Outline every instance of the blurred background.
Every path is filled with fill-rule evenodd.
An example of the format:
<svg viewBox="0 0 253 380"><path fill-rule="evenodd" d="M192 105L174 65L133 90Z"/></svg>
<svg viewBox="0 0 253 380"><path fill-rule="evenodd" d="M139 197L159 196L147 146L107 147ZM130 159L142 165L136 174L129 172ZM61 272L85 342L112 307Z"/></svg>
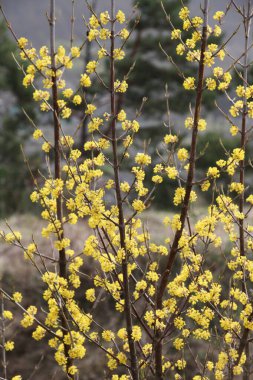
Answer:
<svg viewBox="0 0 253 380"><path fill-rule="evenodd" d="M117 0L117 6L134 18L141 14L140 21L126 47L126 60L118 64L118 74L122 77L135 61L135 67L129 79L129 92L118 99L118 106L125 107L131 116L141 106L143 97L148 97L141 116L141 131L133 149L137 151L143 148L145 140L149 145L149 153L157 160L157 149L166 131L164 123L168 122L166 111L165 84L168 90L172 125L174 132L178 134L183 146L189 147L190 141L184 127L184 118L188 116L192 93L182 93L182 79L178 77L175 67L167 61L166 57L159 47L159 43L184 71L186 75L195 75L194 65L186 64L184 60L175 54L176 43L170 40L170 29L163 12L159 0L139 0L137 10L134 0ZM52 121L49 117L41 114L32 99L32 91L21 86L23 75L17 64L19 57L14 40L0 15L0 220L2 225L7 217L13 227L21 231L25 239L29 240L32 234L39 244L45 244L44 249L51 249L40 237L42 223L39 219L39 212L30 201L29 195L33 189L33 183L21 150L22 146L34 176L45 169L40 146L31 137L33 129L25 113L40 127L51 135ZM197 175L200 176L220 158L224 156L224 147L229 150L238 145L239 140L230 137L229 130L230 126L222 116L215 105L215 97L220 107L226 111L228 107L226 98L215 92L205 96L202 117L208 120L208 129L200 135L198 150L205 153L197 163ZM49 1L33 0L1 0L4 11L17 37L26 36L37 49L49 42L49 30L47 16L49 9ZM27 340L27 332L19 332L17 350L10 354L11 374L23 370L25 379L64 379L55 367L54 362L43 343L35 343L31 354L30 346L26 348ZM22 261L20 254L11 247L3 247L0 262L0 279L9 290L23 290L27 297L27 302L36 304L37 300L36 296L41 290L36 272ZM148 211L149 225L158 242L162 242L166 235L162 225L163 217L173 209L172 201L175 184L164 181L154 199L152 208ZM58 45L70 46L72 0L56 0L57 12L56 31ZM238 57L242 51L242 36L243 30L236 12L230 11L224 22L224 33L216 42L223 43L240 25L240 28L229 44L228 51L231 56ZM84 18L89 19L84 0L74 0L75 9L74 44L80 44L86 36L86 28ZM75 86L88 60L92 60L96 51L88 45L71 74L67 78L68 85ZM94 358L86 358L83 365L87 373L82 379L92 379L104 378L102 362L94 368ZM163 0L164 5L177 27L177 14L181 6L180 0ZM81 248L83 226L79 225L68 233L74 239L77 250ZM75 126L81 121L82 110L76 107L73 111L73 118L63 127L71 128L72 122ZM210 11L226 10L227 0L220 0L217 5L217 0L210 0ZM81 148L88 137L85 122L76 141L77 146ZM200 15L200 0L184 1L191 9L194 15ZM108 9L109 1L94 0L92 5L98 12ZM96 92L96 87L87 97L96 95L97 103L106 104L105 94ZM199 207L204 209L210 196L208 192L201 196ZM100 74L107 80L107 68L105 64ZM108 319L114 324L113 313L108 309ZM226 68L231 64L229 57L222 65ZM147 182L151 183L151 173L147 173ZM18 334L15 331L16 326L12 326L12 335ZM10 266L11 260L15 260L15 266ZM201 208L195 215L203 213ZM238 4L243 4L242 0L238 0ZM124 168L127 176L128 167ZM39 370L34 372L37 364Z"/></svg>

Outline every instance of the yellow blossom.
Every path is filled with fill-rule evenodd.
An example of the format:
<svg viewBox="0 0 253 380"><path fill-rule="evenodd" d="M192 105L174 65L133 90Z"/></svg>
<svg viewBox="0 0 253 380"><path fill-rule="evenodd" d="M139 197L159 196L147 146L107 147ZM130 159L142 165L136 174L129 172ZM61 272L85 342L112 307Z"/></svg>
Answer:
<svg viewBox="0 0 253 380"><path fill-rule="evenodd" d="M22 294L20 292L17 292L13 293L12 297L14 301L20 303L22 300Z"/></svg>
<svg viewBox="0 0 253 380"><path fill-rule="evenodd" d="M95 293L95 289L93 288L86 290L86 299L91 302L94 302L96 299Z"/></svg>
<svg viewBox="0 0 253 380"><path fill-rule="evenodd" d="M172 41L174 39L179 39L181 36L181 30L179 29L174 29L171 33L171 37Z"/></svg>
<svg viewBox="0 0 253 380"><path fill-rule="evenodd" d="M225 15L223 11L218 11L214 14L213 19L216 20L221 21L221 20L224 16Z"/></svg>
<svg viewBox="0 0 253 380"><path fill-rule="evenodd" d="M185 148L181 148L180 150L179 148L177 155L179 160L182 161L186 160L188 157L188 152Z"/></svg>
<svg viewBox="0 0 253 380"><path fill-rule="evenodd" d="M124 12L123 12L120 10L119 10L116 15L116 18L119 23L122 24L125 22L125 16Z"/></svg>
<svg viewBox="0 0 253 380"><path fill-rule="evenodd" d="M141 328L138 326L133 326L132 331L132 337L134 341L140 341L142 336Z"/></svg>
<svg viewBox="0 0 253 380"><path fill-rule="evenodd" d="M185 79L183 85L186 90L191 90L195 89L195 78L191 77L189 77Z"/></svg>
<svg viewBox="0 0 253 380"><path fill-rule="evenodd" d="M36 330L32 333L32 337L36 340L38 341L42 339L45 335L46 334L46 330L42 327L41 326L37 326Z"/></svg>
<svg viewBox="0 0 253 380"><path fill-rule="evenodd" d="M4 310L3 312L3 316L5 319L12 320L13 319L13 315L11 311L7 310Z"/></svg>
<svg viewBox="0 0 253 380"><path fill-rule="evenodd" d="M188 7L185 7L181 8L181 9L179 13L179 18L183 20L185 20L189 17L190 13L189 9Z"/></svg>
<svg viewBox="0 0 253 380"><path fill-rule="evenodd" d="M71 51L72 57L76 58L80 57L80 49L77 47L75 46L71 48Z"/></svg>
<svg viewBox="0 0 253 380"><path fill-rule="evenodd" d="M81 86L86 87L90 87L91 85L91 81L88 75L87 74L83 74L82 73L80 82Z"/></svg>

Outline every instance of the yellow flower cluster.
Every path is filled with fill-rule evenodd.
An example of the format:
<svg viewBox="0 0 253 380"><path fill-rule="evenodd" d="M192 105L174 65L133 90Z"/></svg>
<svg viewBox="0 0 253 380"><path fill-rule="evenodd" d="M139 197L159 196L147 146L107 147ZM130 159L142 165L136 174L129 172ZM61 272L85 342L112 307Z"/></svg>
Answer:
<svg viewBox="0 0 253 380"><path fill-rule="evenodd" d="M61 44L52 57L47 46L42 46L38 51L30 46L26 37L18 40L22 59L28 62L23 83L25 87L34 86L33 100L40 103L41 111L51 111L56 117L60 134L58 142L62 164L55 178L50 174L35 182L31 200L39 205L43 222L41 236L52 241L52 255L41 254L35 241L23 246L22 234L14 229L0 234L5 243L14 244L22 249L25 258L37 267L37 257L42 262L49 260L51 264L43 266L42 279L45 289L43 295L43 313L37 313L37 306L23 308L24 314L20 323L25 329L34 326L32 336L36 342L51 334L48 344L54 351L55 360L72 379L78 372L78 360L83 359L90 344L86 345L86 340L103 350L107 359L108 375L113 380L130 380L132 346L136 347L137 367L141 369L143 378L148 378L155 365L153 361L156 344L162 343L162 370L166 378L180 379L187 375L187 347L201 347L205 355L202 375L192 375L194 380L225 379L229 374L239 376L243 373L247 355L238 353L242 334L253 331L251 289L253 278L253 226L249 220L253 199L241 177L246 161L246 147L241 145L227 151L203 173L194 174L199 159L192 146L184 147L184 136L180 139L169 124L163 140L163 155L152 157L146 144L141 153L135 150L134 140L141 124L120 107L115 110L115 102L128 90L127 75L118 80L115 61L125 59L123 47L129 35L127 28L120 29L127 19L120 9L113 16L107 10L98 14L93 12L87 23L88 33L86 43L93 41L99 49L80 76L77 91L67 86L63 75L81 55L81 48L73 45L68 52ZM226 93L232 81L231 73L218 65L225 57L225 50L215 42L222 32L221 26L225 13L218 10L213 17L217 25L207 27L207 44L201 56L203 17L192 16L188 7L183 6L179 13L182 29L172 27L171 40L178 40L175 52L196 66L202 57L208 76L203 78L202 92L219 90ZM167 196L163 204L169 204L171 193L173 203L179 211L165 217L163 242L148 232L144 217L157 189L162 182L166 186ZM253 86L244 83L236 87L236 96L232 99L228 117L231 135L235 136L242 131L230 119L240 117L253 118ZM87 122L88 139L82 148L75 143L76 131L66 132L61 119L68 119L76 108ZM86 95L97 79L111 100L111 108L102 110ZM201 110L197 116L193 112L184 120L185 132L193 137L208 127ZM127 325L105 320L98 324L96 310L99 303L99 309L113 305L115 312L115 321L126 319ZM195 207L199 189L212 192L212 203L202 215ZM199 86L197 73L182 75L184 90L196 90L191 97L198 96ZM48 154L53 146L40 128L35 128L32 138L43 141L42 149ZM103 65L102 59L109 60L113 72L108 85L100 75L100 69ZM76 224L85 226L85 234L76 242L70 239L70 231ZM223 271L229 279L230 286L225 288L218 267L225 256ZM223 175L230 176L230 182L225 191L220 191L219 182L223 180ZM5 309L1 317L6 324L13 319L13 312ZM18 305L22 302L22 294L16 291L9 299ZM14 341L7 340L4 346L6 351L14 350ZM128 178L122 171L125 161L131 167ZM53 271L51 263L58 260L59 268ZM220 348L210 354L211 343ZM165 286L161 301L159 291L161 284ZM57 90L57 100L50 95ZM36 87L41 74L41 85ZM108 47L117 38L119 42ZM151 185L146 179L150 173ZM22 378L18 374L14 380Z"/></svg>

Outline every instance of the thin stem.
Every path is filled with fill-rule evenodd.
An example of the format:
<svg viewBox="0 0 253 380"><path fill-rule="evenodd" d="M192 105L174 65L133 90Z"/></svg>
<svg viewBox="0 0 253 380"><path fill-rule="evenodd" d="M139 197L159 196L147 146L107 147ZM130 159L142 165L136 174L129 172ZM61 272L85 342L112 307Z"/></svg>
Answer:
<svg viewBox="0 0 253 380"><path fill-rule="evenodd" d="M244 29L244 49L243 72L242 77L244 89L246 93L246 91L248 80L248 57L249 37L251 22L251 0L248 0L247 6L247 10L244 9L244 11L242 15L243 19ZM239 363L243 352L245 351L246 357L246 362L244 367L243 380L249 380L250 376L249 345L248 339L249 331L246 327L242 336L238 351L238 356L237 363ZM243 103L242 121L241 130L241 138L240 147L244 152L246 148L247 124L247 98L245 93ZM238 219L239 229L239 233L240 255L245 257L245 232L244 219ZM244 189L245 187L245 158L240 163L240 182ZM239 203L239 210L242 214L244 212L245 194L245 190L240 194ZM244 279L243 284L243 291L246 292L246 284Z"/></svg>
<svg viewBox="0 0 253 380"><path fill-rule="evenodd" d="M52 69L53 74L52 79L52 84L53 115L54 133L54 175L56 180L61 178L61 161L60 138L60 133L61 127L59 119L60 110L58 104L58 97L57 78L56 74L57 70L56 66L55 55L55 0L50 0L50 17L49 21L50 27L50 42ZM67 279L67 263L65 250L63 247L59 252L59 273L60 277ZM62 227L61 239L65 238L64 237L63 222L62 194L59 194L56 201L57 214L57 218L60 223ZM69 330L67 321L66 320L66 307L62 305L61 321L63 330L67 331ZM67 363L66 368L67 374L69 368L72 364L72 360L68 356L68 345L64 345L64 352L67 359ZM68 374L68 378L74 379L74 376Z"/></svg>
<svg viewBox="0 0 253 380"><path fill-rule="evenodd" d="M178 229L175 235L168 260L165 271L163 272L159 286L158 286L156 303L157 309L161 309L162 307L163 296L168 283L168 279L178 251L179 246L179 242L186 224L191 192L194 182L196 163L196 151L198 132L198 125L200 116L204 86L204 72L205 68L204 63L204 55L206 50L207 40L208 10L209 0L205 0L203 9L204 21L202 32L201 47L201 51L198 74L198 80L196 98L194 117L194 122L192 132L189 166L188 174L186 184L186 189L180 217L181 225L180 229ZM157 331L155 335L155 355L156 377L157 380L161 380L164 378L162 370L162 350L163 340L159 331Z"/></svg>
<svg viewBox="0 0 253 380"><path fill-rule="evenodd" d="M70 44L71 48L73 46L74 38L74 32L75 16L75 0L72 0L72 6L71 21L71 31Z"/></svg>
<svg viewBox="0 0 253 380"><path fill-rule="evenodd" d="M1 300L1 326L2 350L2 359L3 373L4 379L7 379L7 363L5 345L5 331L4 312L4 297L2 293L0 294Z"/></svg>
<svg viewBox="0 0 253 380"><path fill-rule="evenodd" d="M249 17L250 11L250 1L248 1L248 5L247 16L245 14L244 17L245 45L244 50L246 52L244 56L243 73L243 82L245 91L247 87L248 75L248 43L250 27L250 21ZM244 99L243 98L244 103L242 115L241 137L241 141L240 145L241 149L245 150L246 142L246 135L247 103L247 99L245 94ZM244 221L242 218L239 222L240 228L239 226L240 242L240 253L243 257L245 254L245 248L244 243L245 245L244 234ZM245 184L245 159L240 162L240 183L244 186ZM239 203L239 209L242 214L244 210L245 195L244 191L240 194Z"/></svg>
<svg viewBox="0 0 253 380"><path fill-rule="evenodd" d="M118 152L116 130L116 104L114 84L115 82L115 65L114 58L115 36L114 24L115 22L115 7L114 0L111 0L111 37L110 39L111 43L110 66L110 88L111 110L111 135L113 155L113 166L115 183L115 187L118 211L119 211L119 231L121 248L123 248L125 253L125 257L122 262L123 285L124 291L124 297L125 303L124 307L129 348L130 352L131 372L133 380L138 380L139 378L135 343L132 337L132 326L131 303L128 272L128 256L126 246L126 234L124 217L122 199L120 187L119 169Z"/></svg>

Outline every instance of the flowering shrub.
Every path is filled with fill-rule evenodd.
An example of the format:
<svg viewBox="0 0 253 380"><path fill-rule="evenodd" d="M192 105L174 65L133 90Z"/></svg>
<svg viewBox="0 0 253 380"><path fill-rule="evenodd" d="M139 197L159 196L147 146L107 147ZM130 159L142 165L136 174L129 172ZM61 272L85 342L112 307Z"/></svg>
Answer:
<svg viewBox="0 0 253 380"><path fill-rule="evenodd" d="M50 26L51 36L50 47L43 46L37 51L24 36L18 39L21 59L29 63L23 79L24 87L33 86L33 100L39 103L41 111L52 114L54 133L53 141L40 129L35 126L33 137L41 142L48 167L48 176L35 180L31 201L39 204L45 225L41 232L43 238L53 241L52 252L41 252L35 241L24 247L20 231L1 231L3 241L18 246L24 253L24 258L39 271L45 290L42 295L46 312L41 314L33 304L26 308L22 304L22 295L18 292L11 294L1 288L2 305L12 302L23 311L22 328L33 327L32 338L36 340L46 339L53 351L55 360L69 379L77 379L80 361L87 356L92 344L106 359L105 377L113 380L140 379L176 379L189 378L189 372L192 379L230 379L244 373L245 378L250 379L250 346L252 342L253 319L252 296L253 267L252 252L253 243L250 219L253 197L245 186L246 165L245 150L251 129L253 87L248 83L248 58L251 11L250 0L248 10L239 9L245 28L245 49L240 62L243 72L238 72L242 84L236 88L236 95L231 88L231 71L238 61L225 70L226 43L219 45L213 41L222 34L222 21L226 13L219 11L209 16L208 0L203 3L203 17L191 15L189 9L183 6L179 13L183 30L173 29L173 22L164 11L171 28L171 40L178 40L176 52L194 65L196 76L188 77L182 72L182 85L186 91L192 91L192 108L185 120L185 127L191 139L189 152L181 143L175 131L168 122L164 134L163 151L159 156L160 161L153 162L147 148L133 155L132 146L141 127L138 112L136 118L131 118L124 109L116 109L117 94L127 92L129 72L123 77L117 77L117 61L124 59L124 45L131 36L125 14L111 0L111 9L98 14L89 6L91 15L87 25L88 31L87 38L81 46L71 46L70 50L55 44L55 3L51 0ZM232 151L224 151L224 157L217 157L216 165L209 168L203 179L195 173L198 163L197 137L209 126L202 114L202 98L204 91L222 91L231 103L228 115L223 111L233 136L241 134L240 145ZM159 246L146 228L145 213L165 177L178 184L172 201L179 211L164 219L167 237ZM66 70L71 70L86 43L93 43L97 48L97 58L88 63L79 80L79 89L68 88L64 76ZM75 147L76 130L67 134L62 126L64 120L71 117L74 104L83 108L83 117L88 119L89 139L81 149ZM68 226L81 222L89 227L88 237L84 238L82 252L75 252L68 234ZM107 109L101 111L95 102L86 103L86 93L96 79L107 93ZM98 315L94 306L98 302L111 302L118 323L113 326ZM197 210L200 193L210 192L210 202L204 214L195 219L192 211ZM2 348L4 355L4 378L7 379L6 356L16 345L2 334ZM107 59L109 63L108 83L101 78L99 69ZM6 325L15 317L11 311L2 309L2 324ZM121 167L126 160L131 166L130 180L125 179ZM145 184L145 171L151 167L153 187ZM81 301L76 292L83 286L83 277L92 287L86 287ZM226 174L231 178L228 188L223 190L219 182ZM94 263L91 274L86 272L85 262L89 257ZM215 260L222 259L223 263L215 268ZM191 38L184 39L184 32L191 33ZM15 375L12 380L21 379L21 375ZM229 253L224 244L229 240ZM80 378L86 378L85 374L80 373ZM226 272L226 284L222 278Z"/></svg>

